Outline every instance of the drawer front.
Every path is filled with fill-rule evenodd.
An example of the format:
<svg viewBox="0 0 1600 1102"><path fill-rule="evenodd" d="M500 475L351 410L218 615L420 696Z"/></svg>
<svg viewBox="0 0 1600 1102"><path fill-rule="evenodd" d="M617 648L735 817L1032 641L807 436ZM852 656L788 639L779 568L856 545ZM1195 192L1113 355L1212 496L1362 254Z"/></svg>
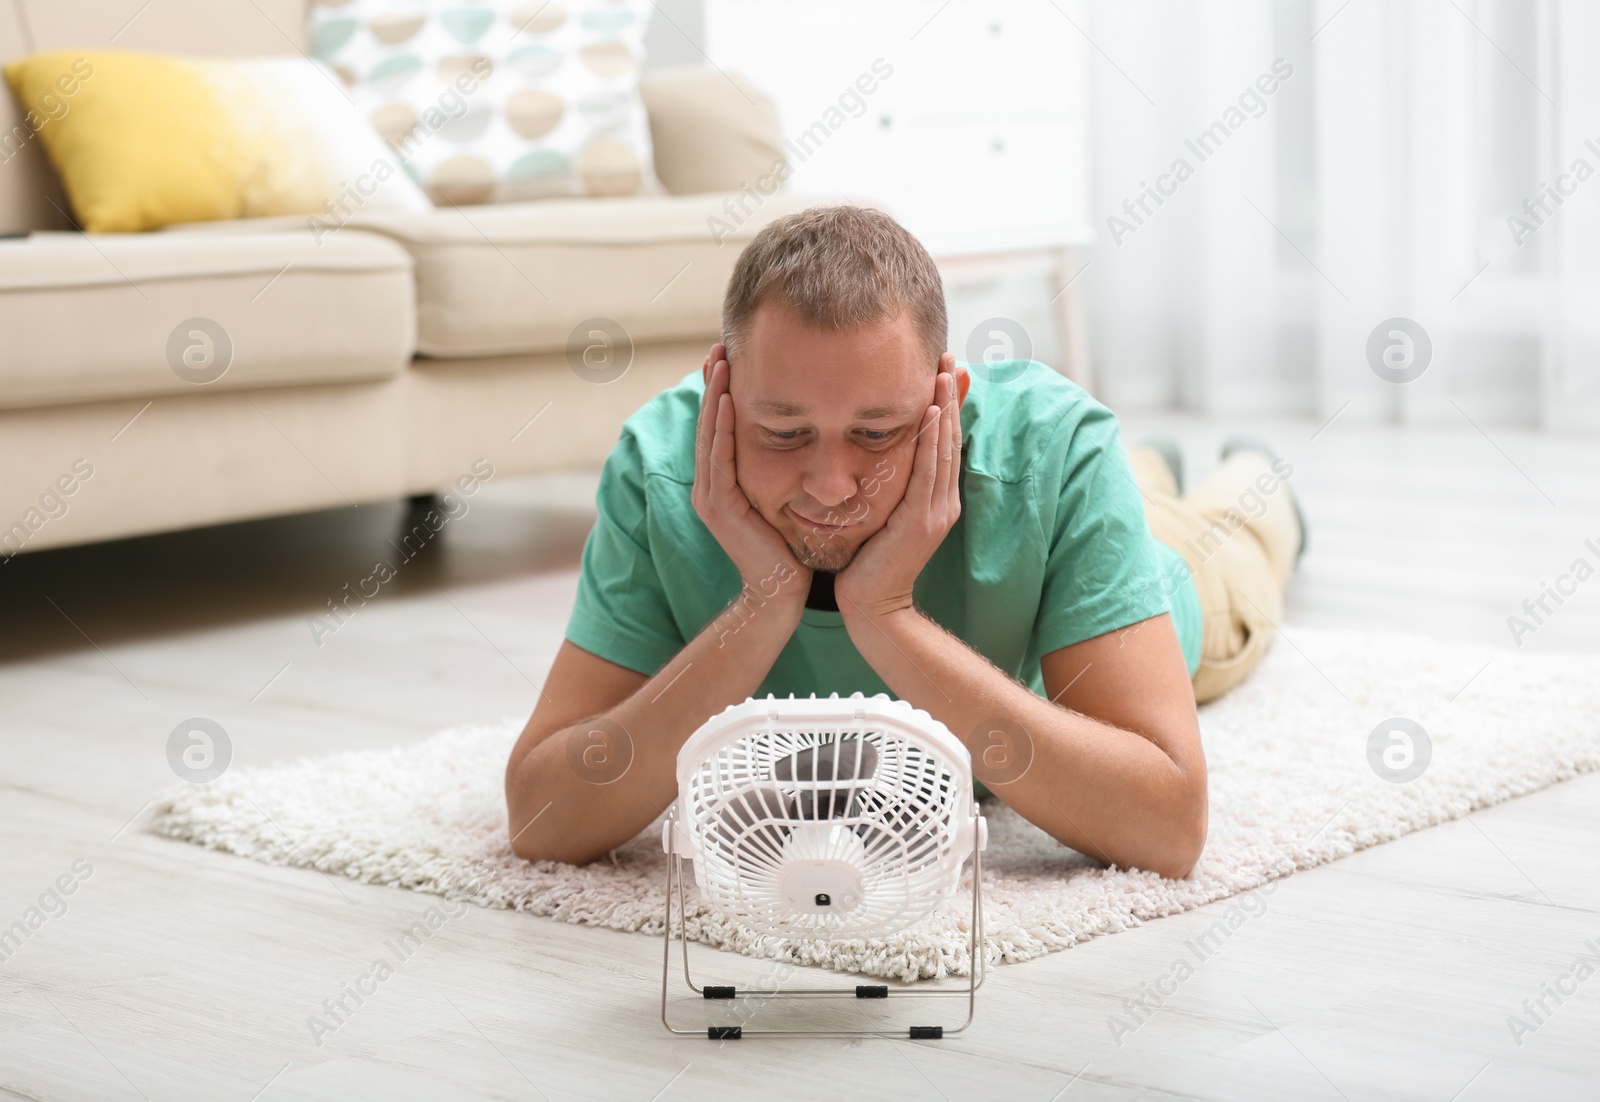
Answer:
<svg viewBox="0 0 1600 1102"><path fill-rule="evenodd" d="M952 253L1055 245L1080 238L1087 231L1075 213L1087 208L1080 131L1071 118L1029 115L977 121L915 122L908 128L905 221L935 251Z"/></svg>

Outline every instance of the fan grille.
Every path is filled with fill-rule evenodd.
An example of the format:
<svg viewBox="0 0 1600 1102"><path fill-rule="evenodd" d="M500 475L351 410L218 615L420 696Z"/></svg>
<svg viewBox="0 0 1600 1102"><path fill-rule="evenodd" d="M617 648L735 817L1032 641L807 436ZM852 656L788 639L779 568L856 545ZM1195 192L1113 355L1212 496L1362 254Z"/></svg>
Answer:
<svg viewBox="0 0 1600 1102"><path fill-rule="evenodd" d="M866 937L902 930L932 913L956 890L965 854L958 849L959 825L971 813L970 765L935 740L918 737L915 723L885 723L875 719L804 725L764 715L714 744L680 779L681 812L697 865L697 878L704 901L755 930L787 937Z"/></svg>

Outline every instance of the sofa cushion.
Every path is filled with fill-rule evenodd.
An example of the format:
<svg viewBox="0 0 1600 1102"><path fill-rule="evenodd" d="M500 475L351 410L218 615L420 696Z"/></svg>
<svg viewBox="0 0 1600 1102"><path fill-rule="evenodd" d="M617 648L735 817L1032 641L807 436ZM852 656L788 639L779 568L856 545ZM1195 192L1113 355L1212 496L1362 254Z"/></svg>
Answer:
<svg viewBox="0 0 1600 1102"><path fill-rule="evenodd" d="M78 226L90 232L137 232L181 222L331 211L358 202L364 209L427 210L432 206L338 86L333 75L307 58L207 59L125 52L68 50L34 55L3 66L15 98L38 122L37 133L67 192Z"/></svg>
<svg viewBox="0 0 1600 1102"><path fill-rule="evenodd" d="M699 66L664 67L644 75L639 89L649 114L656 172L669 194L679 195L763 189L769 193L790 174L775 102L741 74Z"/></svg>
<svg viewBox="0 0 1600 1102"><path fill-rule="evenodd" d="M0 408L222 389L235 389L380 377L397 373L409 362L415 345L414 288L409 255L381 236L350 232L318 238L304 229L279 233L116 235L38 233L24 239L0 241L0 332L4 332L5 354L0 357Z"/></svg>
<svg viewBox="0 0 1600 1102"><path fill-rule="evenodd" d="M419 352L436 358L553 351L567 348L582 322L598 318L617 322L633 342L702 337L719 333L723 293L739 252L767 221L824 201L778 193L765 198L755 195L654 196L603 200L551 200L440 210L426 214L357 214L347 225L392 237L411 253L416 265Z"/></svg>
<svg viewBox="0 0 1600 1102"><path fill-rule="evenodd" d="M73 3L56 0L0 0L0 62L8 62L38 52L61 50L115 49L217 56L293 55L304 51L307 0L250 0L250 4L220 3L215 0L169 0L133 7L107 0ZM0 235L44 229L70 229L69 206L34 128L28 125L25 113L0 81Z"/></svg>

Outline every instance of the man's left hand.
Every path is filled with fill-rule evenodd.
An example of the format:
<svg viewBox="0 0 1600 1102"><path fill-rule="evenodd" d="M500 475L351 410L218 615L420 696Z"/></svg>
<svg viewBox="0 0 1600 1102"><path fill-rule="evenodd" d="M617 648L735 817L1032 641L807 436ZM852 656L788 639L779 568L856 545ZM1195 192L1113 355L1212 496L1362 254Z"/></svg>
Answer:
<svg viewBox="0 0 1600 1102"><path fill-rule="evenodd" d="M835 578L835 596L846 624L874 620L912 607L915 581L959 517L962 438L954 356L947 352L941 356L935 388L935 403L925 410L915 441L913 468L903 496L884 526L863 544L851 563Z"/></svg>

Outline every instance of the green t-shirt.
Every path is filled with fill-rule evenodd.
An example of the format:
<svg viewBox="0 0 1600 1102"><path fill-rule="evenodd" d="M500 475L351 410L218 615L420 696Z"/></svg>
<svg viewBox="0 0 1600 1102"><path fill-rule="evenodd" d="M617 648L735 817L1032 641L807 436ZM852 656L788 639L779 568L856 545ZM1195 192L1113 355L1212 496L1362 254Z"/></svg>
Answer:
<svg viewBox="0 0 1600 1102"><path fill-rule="evenodd" d="M999 667L1044 697L1040 657L1058 649L1170 610L1191 676L1198 667L1202 626L1198 600L1184 559L1151 536L1114 413L1048 366L1028 360L1016 366L995 365L990 382L975 372L961 411L964 443L960 517L917 579L913 595L919 609ZM723 610L742 588L738 571L693 509L694 444L703 380L698 368L629 418L603 469L597 494L598 520L584 547L580 583L565 637L577 646L624 667L652 676ZM893 694L853 646L839 612L809 609L755 695Z"/></svg>

